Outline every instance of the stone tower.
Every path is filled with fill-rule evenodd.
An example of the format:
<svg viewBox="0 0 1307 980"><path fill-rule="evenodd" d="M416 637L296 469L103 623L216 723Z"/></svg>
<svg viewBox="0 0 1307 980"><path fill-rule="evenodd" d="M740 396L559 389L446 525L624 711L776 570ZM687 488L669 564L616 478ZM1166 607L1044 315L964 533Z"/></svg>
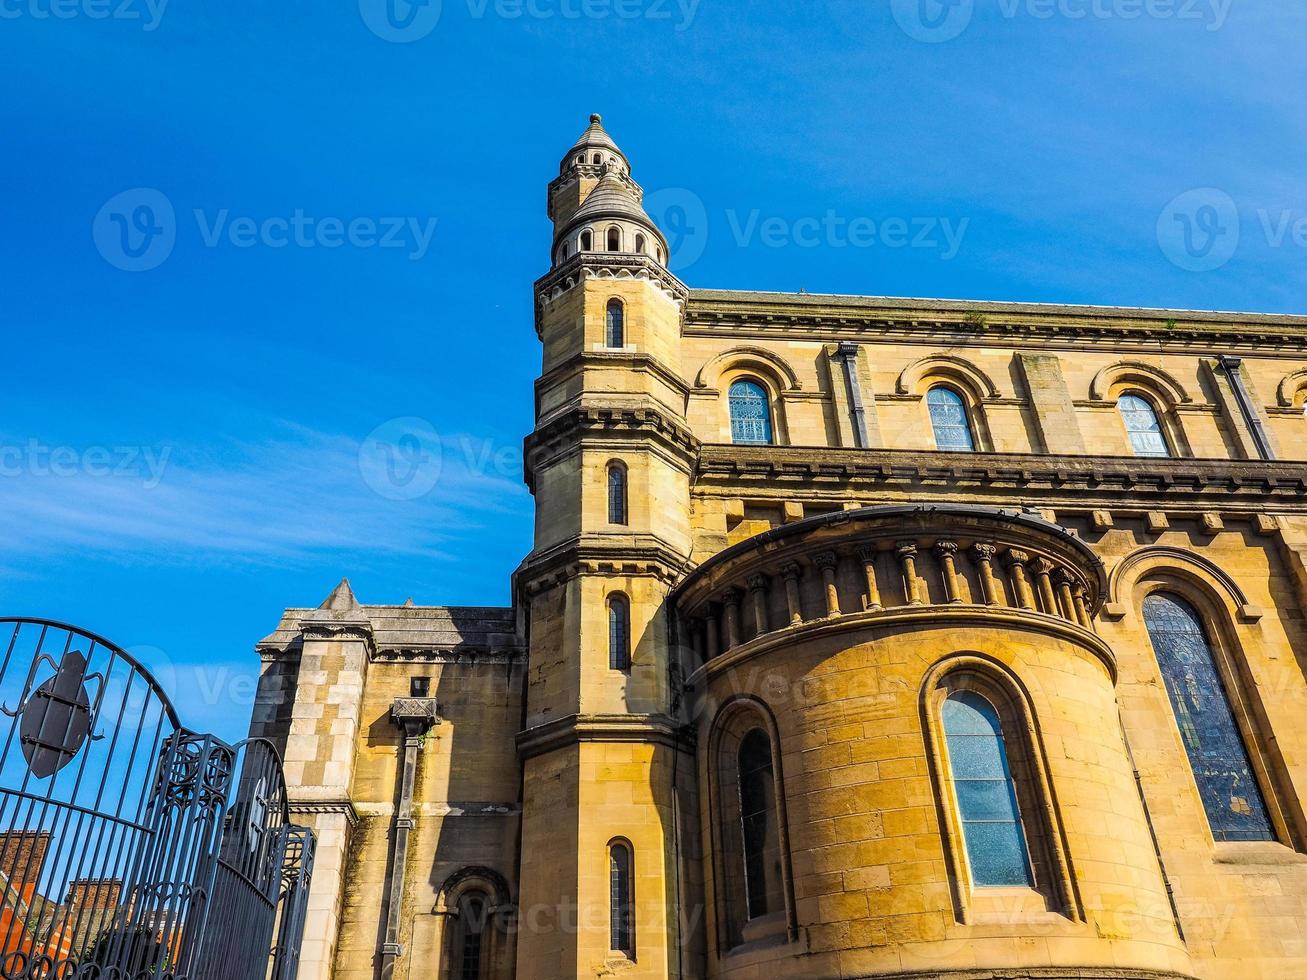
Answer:
<svg viewBox="0 0 1307 980"><path fill-rule="evenodd" d="M676 973L678 889L692 888L678 864L677 827L691 820L693 756L684 752L672 714L676 670L666 617L667 592L682 574L690 552L689 477L695 441L686 424L687 385L681 374L679 346L685 287L666 270L667 242L641 205L643 191L631 176L629 163L597 117L561 162L559 177L549 187L549 213L555 225L551 269L536 285L536 328L544 349L542 373L536 385L537 424L526 445L526 478L537 502L534 548L517 572L516 591L529 616L529 672L522 738L524 841L521 872L519 974L526 976L592 976L614 958L636 977ZM610 949L610 862L633 861L633 901L640 927L623 950Z"/></svg>

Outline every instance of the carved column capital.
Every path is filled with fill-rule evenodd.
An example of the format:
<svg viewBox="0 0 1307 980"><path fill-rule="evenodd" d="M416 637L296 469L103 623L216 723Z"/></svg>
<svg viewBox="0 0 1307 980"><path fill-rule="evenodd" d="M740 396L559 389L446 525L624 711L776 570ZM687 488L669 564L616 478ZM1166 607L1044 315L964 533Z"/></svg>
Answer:
<svg viewBox="0 0 1307 980"><path fill-rule="evenodd" d="M816 567L823 571L836 569L838 562L838 556L833 550L816 554L813 558L813 562Z"/></svg>
<svg viewBox="0 0 1307 980"><path fill-rule="evenodd" d="M1009 549L1004 556L1004 561L1009 567L1014 566L1025 566L1030 560L1030 555L1026 552L1016 549Z"/></svg>
<svg viewBox="0 0 1307 980"><path fill-rule="evenodd" d="M959 546L956 542L945 540L937 541L933 548L933 552L936 557L942 559L955 557L959 550Z"/></svg>
<svg viewBox="0 0 1307 980"><path fill-rule="evenodd" d="M997 552L997 548L993 544L983 543L977 543L972 546L971 551L973 556L976 561L988 562L993 560Z"/></svg>
<svg viewBox="0 0 1307 980"><path fill-rule="evenodd" d="M783 579L787 582L794 582L801 578L803 573L802 566L796 561L789 561L781 566L780 571Z"/></svg>

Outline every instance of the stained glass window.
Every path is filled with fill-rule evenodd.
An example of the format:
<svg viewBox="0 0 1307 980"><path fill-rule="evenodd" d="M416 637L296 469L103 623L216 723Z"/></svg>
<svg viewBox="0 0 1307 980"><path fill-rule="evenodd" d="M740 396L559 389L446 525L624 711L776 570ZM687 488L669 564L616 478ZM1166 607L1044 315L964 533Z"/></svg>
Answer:
<svg viewBox="0 0 1307 980"><path fill-rule="evenodd" d="M973 691L964 691L950 695L941 708L950 765L973 884L978 887L1033 886L1034 880L1014 784L1010 769L1000 718L992 703Z"/></svg>
<svg viewBox="0 0 1307 980"><path fill-rule="evenodd" d="M775 782L770 737L761 729L753 729L742 740L739 752L739 788L748 918L752 919L783 909L780 840L776 812Z"/></svg>
<svg viewBox="0 0 1307 980"><path fill-rule="evenodd" d="M624 331L624 307L620 300L614 299L608 302L606 320L606 347L619 350L625 346Z"/></svg>
<svg viewBox="0 0 1307 980"><path fill-rule="evenodd" d="M773 441L769 401L766 390L757 382L741 380L733 383L729 391L729 402L733 442L737 444L769 444Z"/></svg>
<svg viewBox="0 0 1307 980"><path fill-rule="evenodd" d="M1205 629L1196 611L1180 597L1155 592L1144 600L1143 614L1214 838L1221 841L1255 841L1275 839L1261 791L1253 772L1246 748L1214 660Z"/></svg>
<svg viewBox="0 0 1307 980"><path fill-rule="evenodd" d="M1153 407L1146 399L1134 394L1124 394L1118 400L1118 410L1124 422L1134 453L1139 456L1156 457L1167 457L1171 455L1156 412Z"/></svg>
<svg viewBox="0 0 1307 980"><path fill-rule="evenodd" d="M633 919L631 850L624 844L619 842L611 845L609 850L610 864L610 950L634 956L634 923Z"/></svg>
<svg viewBox="0 0 1307 980"><path fill-rule="evenodd" d="M630 669L630 626L629 607L625 597L619 595L610 597L608 604L610 669L624 671Z"/></svg>
<svg viewBox="0 0 1307 980"><path fill-rule="evenodd" d="M927 402L937 448L946 451L974 451L974 441L964 400L958 393L948 387L935 387L928 392Z"/></svg>
<svg viewBox="0 0 1307 980"><path fill-rule="evenodd" d="M627 509L626 470L618 464L611 464L608 469L608 516L610 524L619 525L624 525L628 524Z"/></svg>

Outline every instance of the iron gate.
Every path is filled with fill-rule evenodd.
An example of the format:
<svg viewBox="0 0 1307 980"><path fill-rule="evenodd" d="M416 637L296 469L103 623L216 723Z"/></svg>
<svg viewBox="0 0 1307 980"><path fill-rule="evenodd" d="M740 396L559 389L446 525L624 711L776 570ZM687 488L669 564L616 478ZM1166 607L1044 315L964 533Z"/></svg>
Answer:
<svg viewBox="0 0 1307 980"><path fill-rule="evenodd" d="M313 858L313 834L290 824L283 771L275 746L260 739L233 744L183 728L169 699L149 672L125 651L93 634L56 622L2 618L0 624L0 712L0 803L0 979L5 980L148 980L294 980Z"/></svg>

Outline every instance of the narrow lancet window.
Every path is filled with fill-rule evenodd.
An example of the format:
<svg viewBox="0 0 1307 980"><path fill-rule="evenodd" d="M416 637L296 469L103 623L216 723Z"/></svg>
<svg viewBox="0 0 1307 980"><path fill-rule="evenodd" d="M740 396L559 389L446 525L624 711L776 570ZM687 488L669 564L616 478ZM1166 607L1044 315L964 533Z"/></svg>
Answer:
<svg viewBox="0 0 1307 980"><path fill-rule="evenodd" d="M776 810L777 801L770 737L761 729L754 729L743 738L739 752L739 786L743 855L748 916L750 920L783 910L781 846Z"/></svg>
<svg viewBox="0 0 1307 980"><path fill-rule="evenodd" d="M987 699L971 690L951 694L942 704L942 719L950 767L972 881L975 887L1033 886L1035 882L999 713Z"/></svg>
<svg viewBox="0 0 1307 980"><path fill-rule="evenodd" d="M627 671L631 668L630 634L630 608L627 599L620 595L613 595L608 602L610 670Z"/></svg>
<svg viewBox="0 0 1307 980"><path fill-rule="evenodd" d="M635 954L634 931L633 872L633 856L630 847L624 842L618 841L609 846L610 894L610 949L633 959Z"/></svg>
<svg viewBox="0 0 1307 980"><path fill-rule="evenodd" d="M623 526L628 525L626 469L621 464L613 463L608 467L608 515L610 524Z"/></svg>
<svg viewBox="0 0 1307 980"><path fill-rule="evenodd" d="M1263 795L1251 766L1248 751L1217 668L1206 632L1197 612L1183 599L1164 593L1152 593L1143 602L1143 615L1214 838L1219 841L1266 841L1275 839Z"/></svg>
<svg viewBox="0 0 1307 980"><path fill-rule="evenodd" d="M608 302L606 313L606 347L613 349L621 349L625 347L624 324L624 305L619 299L613 299Z"/></svg>

